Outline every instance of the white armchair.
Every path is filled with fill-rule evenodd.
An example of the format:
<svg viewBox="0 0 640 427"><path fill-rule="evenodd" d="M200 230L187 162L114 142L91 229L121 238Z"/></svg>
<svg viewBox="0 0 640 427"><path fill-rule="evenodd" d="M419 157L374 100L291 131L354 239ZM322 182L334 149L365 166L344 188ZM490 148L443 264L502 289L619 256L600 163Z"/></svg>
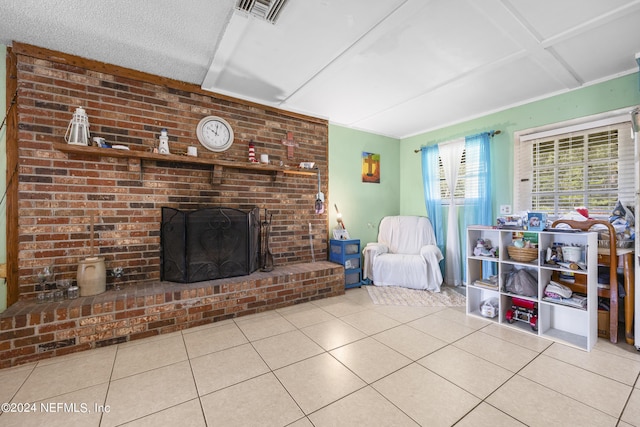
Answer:
<svg viewBox="0 0 640 427"><path fill-rule="evenodd" d="M364 279L370 279L376 286L398 286L416 289L424 289L439 292L443 279L439 263L444 258L437 244L434 231L428 218L417 216L389 216L382 219L380 224L377 242L367 244L363 251L364 255Z"/></svg>

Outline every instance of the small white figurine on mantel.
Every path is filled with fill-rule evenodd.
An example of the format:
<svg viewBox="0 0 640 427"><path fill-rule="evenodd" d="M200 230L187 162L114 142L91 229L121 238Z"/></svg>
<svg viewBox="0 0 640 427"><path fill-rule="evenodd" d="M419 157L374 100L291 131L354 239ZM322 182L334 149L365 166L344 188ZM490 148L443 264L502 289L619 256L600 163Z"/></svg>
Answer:
<svg viewBox="0 0 640 427"><path fill-rule="evenodd" d="M166 129L162 129L161 134L159 138L159 143L158 152L161 154L170 154L168 140L168 134Z"/></svg>

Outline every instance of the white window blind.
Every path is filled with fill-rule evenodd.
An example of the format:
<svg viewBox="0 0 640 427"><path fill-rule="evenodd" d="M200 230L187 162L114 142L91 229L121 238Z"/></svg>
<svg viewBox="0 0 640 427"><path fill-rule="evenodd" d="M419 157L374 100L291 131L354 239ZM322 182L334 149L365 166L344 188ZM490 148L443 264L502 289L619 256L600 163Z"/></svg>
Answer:
<svg viewBox="0 0 640 427"><path fill-rule="evenodd" d="M466 165L466 149L464 149L462 157L457 180L454 191L456 202L462 202L465 197L465 187ZM447 185L441 157L438 157L439 163L440 189L442 204L446 205L450 203L450 192Z"/></svg>
<svg viewBox="0 0 640 427"><path fill-rule="evenodd" d="M455 200L457 204L463 203L465 198L478 198L480 193L479 189L480 181L479 176L481 172L484 173L486 166L478 161L469 163L467 161L467 150L465 149L462 156L459 171L458 177L454 191ZM450 192L446 182L444 171L441 158L439 158L440 189L442 204L449 204L450 200Z"/></svg>
<svg viewBox="0 0 640 427"><path fill-rule="evenodd" d="M633 169L634 151L630 121L595 127L583 126L581 130L574 130L564 133L556 133L520 142L515 149L515 163L516 187L515 202L517 211L528 210L545 212L554 217L573 211L576 206L586 206L589 210L590 215L609 215L617 200L629 203L634 199L634 173Z"/></svg>

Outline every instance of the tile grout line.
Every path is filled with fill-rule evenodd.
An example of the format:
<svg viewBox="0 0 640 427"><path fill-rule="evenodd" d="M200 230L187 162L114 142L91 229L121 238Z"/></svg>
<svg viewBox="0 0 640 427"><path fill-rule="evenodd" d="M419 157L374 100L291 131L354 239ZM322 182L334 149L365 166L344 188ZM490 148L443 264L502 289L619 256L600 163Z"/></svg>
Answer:
<svg viewBox="0 0 640 427"><path fill-rule="evenodd" d="M106 407L109 396L109 392L110 392L113 379L113 375L118 357L118 353L120 349L120 345L118 344L115 349L115 353L113 359L111 369L107 383L107 390L106 390L103 404ZM105 412L101 412L98 425L101 426L102 422Z"/></svg>
<svg viewBox="0 0 640 427"><path fill-rule="evenodd" d="M236 326L247 340L249 344L253 350L260 358L269 370L268 374L269 373L273 376L290 398L295 404L303 415L303 417L293 421L289 425L304 418L308 419L307 415L298 402L294 398L289 391L284 385L271 367L260 353L255 347L253 343L246 334L244 330L236 323ZM297 330L299 329L280 313L276 313L280 316ZM266 373L251 378L244 381L243 382L265 375ZM227 387L231 387L237 384L234 384ZM283 334L277 334L273 336L282 335ZM266 337L262 339L270 338ZM211 393L219 391L217 390Z"/></svg>
<svg viewBox="0 0 640 427"><path fill-rule="evenodd" d="M307 415L307 417L315 413L368 387L370 388L395 408L418 425L419 423L403 410L385 396L380 393L373 385L377 382L414 364L416 364L428 370L429 369L419 364L418 361L411 358L390 347L373 336L378 334L404 325L412 328L419 332L437 339L440 339L417 329L407 324L416 320L438 313L438 311L425 314L409 321L402 322L395 319L391 318L383 313L378 312L372 309L377 315L399 322L399 324L389 328L370 334L357 328L361 332L366 335L364 337L342 345L331 350L324 350L335 360L362 381L365 385L334 401L330 402ZM339 360L329 352L366 339L370 338L400 355L408 359L408 363L386 374L372 382L367 381ZM428 354L431 354L451 344L447 343L444 347L439 348ZM336 316L339 320L343 317L350 315L350 313L340 317ZM455 386L463 390L462 388L452 383ZM360 311L351 314L361 313ZM370 309L365 307L365 311Z"/></svg>

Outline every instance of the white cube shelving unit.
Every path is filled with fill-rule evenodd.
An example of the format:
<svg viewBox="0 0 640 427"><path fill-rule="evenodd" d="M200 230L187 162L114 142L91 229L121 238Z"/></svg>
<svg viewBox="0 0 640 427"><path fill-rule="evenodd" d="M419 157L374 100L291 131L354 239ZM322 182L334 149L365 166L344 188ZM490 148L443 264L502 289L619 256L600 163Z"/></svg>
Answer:
<svg viewBox="0 0 640 427"><path fill-rule="evenodd" d="M538 258L530 262L519 262L510 258L507 247L513 245L514 233L522 230L497 229L484 226L472 226L467 229L466 263L467 267L467 314L485 319L506 327L512 328L589 351L594 347L597 337L597 232L575 232L554 230L537 232L538 242ZM544 290L554 273L573 273L577 280L587 284L587 305L586 309L565 305L544 299ZM545 263L546 250L555 244L578 245L585 247L585 270L572 270ZM519 295L508 292L505 287L505 276L514 269L527 269L532 276L537 278L537 295L532 297ZM520 321L509 322L507 313L512 307L512 298L524 299L537 308L537 331L528 323ZM489 239L498 252L496 257L474 256L474 248L479 238ZM498 281L494 289L474 283L477 279L482 279L484 261L484 268L490 267L497 271ZM498 298L498 313L496 317L490 318L482 316L480 307L484 301L491 298Z"/></svg>

